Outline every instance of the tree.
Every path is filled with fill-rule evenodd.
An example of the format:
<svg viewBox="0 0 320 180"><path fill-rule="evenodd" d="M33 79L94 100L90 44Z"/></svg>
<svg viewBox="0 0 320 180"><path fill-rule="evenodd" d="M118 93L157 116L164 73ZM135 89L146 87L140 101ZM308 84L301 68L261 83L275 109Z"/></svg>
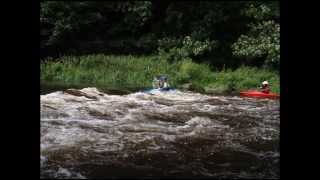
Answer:
<svg viewBox="0 0 320 180"><path fill-rule="evenodd" d="M57 1L41 2L40 17L40 40L41 52L47 52L47 56L54 54L72 54L76 55L96 53L115 54L152 54L159 53L172 59L191 58L197 61L210 63L216 67L237 67L242 64L246 63L257 66L260 62L271 66L278 67L280 60L280 45L279 4L275 2L247 2L243 1L237 2L213 2L205 1L177 2L156 0L158 1L124 1L102 2L61 2Z"/></svg>
<svg viewBox="0 0 320 180"><path fill-rule="evenodd" d="M233 50L233 54L238 57L244 57L250 59L260 58L263 57L265 65L275 67L279 67L280 59L280 35L279 14L279 7L277 2L267 3L256 3L248 4L247 8L243 9L243 14L253 19L253 22L247 26L251 29L245 34L241 35L238 39L232 46Z"/></svg>

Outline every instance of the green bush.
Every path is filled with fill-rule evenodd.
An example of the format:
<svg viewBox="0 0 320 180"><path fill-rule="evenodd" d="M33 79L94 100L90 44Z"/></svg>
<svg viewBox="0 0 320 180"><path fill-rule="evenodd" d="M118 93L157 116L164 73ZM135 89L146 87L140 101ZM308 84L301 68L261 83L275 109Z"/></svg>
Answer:
<svg viewBox="0 0 320 180"><path fill-rule="evenodd" d="M250 59L264 58L264 66L275 68L273 69L278 69L280 64L280 25L277 19L279 19L279 9L277 3L253 3L248 5L246 8L242 10L242 14L252 19L253 21L247 25L250 30L245 34L240 35L236 42L231 45L233 52L233 56Z"/></svg>
<svg viewBox="0 0 320 180"><path fill-rule="evenodd" d="M184 81L194 81L203 82L207 82L210 77L211 72L209 66L208 66L204 64L198 64L191 61L193 60L189 59L186 59L188 60L185 60L180 63L179 76L181 76L182 77Z"/></svg>
<svg viewBox="0 0 320 180"><path fill-rule="evenodd" d="M172 62L173 61L177 61L182 60L187 58L198 57L202 55L207 52L211 51L215 46L216 45L216 41L211 41L207 39L202 41L201 41L189 36L186 36L182 39L176 39L178 38L172 39L168 38L160 39L158 42L158 52L159 56Z"/></svg>

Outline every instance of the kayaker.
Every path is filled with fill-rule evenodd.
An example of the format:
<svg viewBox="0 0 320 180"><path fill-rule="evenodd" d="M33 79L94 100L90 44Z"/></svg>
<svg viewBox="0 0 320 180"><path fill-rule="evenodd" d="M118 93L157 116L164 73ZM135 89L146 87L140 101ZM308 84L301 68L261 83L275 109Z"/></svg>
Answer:
<svg viewBox="0 0 320 180"><path fill-rule="evenodd" d="M168 80L166 76L162 76L162 79L160 79L160 88L164 89L165 90L169 89L169 85Z"/></svg>
<svg viewBox="0 0 320 180"><path fill-rule="evenodd" d="M260 86L261 92L266 93L270 93L270 90L268 81L263 81L262 84L261 88Z"/></svg>
<svg viewBox="0 0 320 180"><path fill-rule="evenodd" d="M168 89L170 87L168 82L168 78L165 76L157 76L159 77L155 77L153 81L153 88L157 89L161 88L162 89Z"/></svg>

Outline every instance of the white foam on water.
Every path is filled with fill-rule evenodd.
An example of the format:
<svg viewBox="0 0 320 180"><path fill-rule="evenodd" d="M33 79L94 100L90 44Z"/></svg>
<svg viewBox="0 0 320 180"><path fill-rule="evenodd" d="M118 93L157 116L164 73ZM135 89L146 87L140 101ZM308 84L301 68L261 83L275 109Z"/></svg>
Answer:
<svg viewBox="0 0 320 180"><path fill-rule="evenodd" d="M60 179L61 178L69 178L76 179L74 178L79 179L86 179L86 177L82 175L78 172L74 172L66 168L59 167L58 171L56 173L56 177Z"/></svg>
<svg viewBox="0 0 320 180"><path fill-rule="evenodd" d="M257 118L257 127L240 129L250 136L259 136L263 139L268 140L273 139L274 135L278 133L279 128L272 127L278 124L272 122L277 120L274 114L265 115L261 112L269 111L272 107L277 106L276 102L253 100L248 100L238 97L212 96L197 93L177 91L173 93L168 92L164 93L158 93L154 95L140 92L124 95L111 95L100 92L95 88L86 88L79 91L89 96L93 96L97 98L96 100L88 98L84 96L76 96L66 93L56 92L45 95L41 95L41 105L46 105L53 108L41 108L41 126L43 133L41 135L41 152L47 152L42 154L40 163L44 164L47 160L46 154L61 149L79 147L81 151L91 155L107 152L115 152L120 153L130 145L141 143L146 143L143 148L156 151L167 144L161 142L174 142L180 137L207 137L217 133L227 140L225 144L233 144L232 138L240 138L235 134L239 133L237 127L223 123L229 118L234 119L239 115L247 115L251 117L261 117L261 119ZM75 173L68 169L62 169L58 171L63 176L76 176ZM56 115L50 116L50 114L64 113L68 116L60 115ZM219 115L224 115L218 120ZM64 162L60 162L62 166ZM210 116L217 114L217 116Z"/></svg>
<svg viewBox="0 0 320 180"><path fill-rule="evenodd" d="M71 172L68 170L64 168L61 168L61 166L58 170L57 174L67 176L65 177L70 177L71 176Z"/></svg>

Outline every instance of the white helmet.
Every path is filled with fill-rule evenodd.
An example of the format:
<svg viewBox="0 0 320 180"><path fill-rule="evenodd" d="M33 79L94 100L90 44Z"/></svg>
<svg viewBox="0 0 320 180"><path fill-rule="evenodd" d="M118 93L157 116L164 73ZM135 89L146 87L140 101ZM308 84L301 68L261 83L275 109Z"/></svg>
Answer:
<svg viewBox="0 0 320 180"><path fill-rule="evenodd" d="M268 85L269 84L268 81L263 81L262 84L264 85Z"/></svg>

